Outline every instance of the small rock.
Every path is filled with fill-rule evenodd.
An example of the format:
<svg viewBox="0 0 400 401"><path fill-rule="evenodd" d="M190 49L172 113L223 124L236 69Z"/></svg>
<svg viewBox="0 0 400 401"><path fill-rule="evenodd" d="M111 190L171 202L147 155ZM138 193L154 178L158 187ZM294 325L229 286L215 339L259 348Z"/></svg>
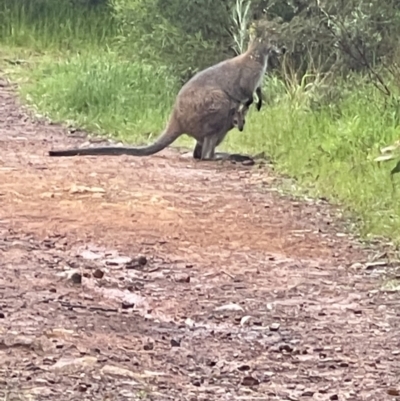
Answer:
<svg viewBox="0 0 400 401"><path fill-rule="evenodd" d="M147 343L143 346L144 350L149 351L154 349L154 343L149 342Z"/></svg>
<svg viewBox="0 0 400 401"><path fill-rule="evenodd" d="M126 269L142 269L147 263L147 258L143 256L141 256L136 259L132 259L129 263L126 264Z"/></svg>
<svg viewBox="0 0 400 401"><path fill-rule="evenodd" d="M119 265L128 264L132 262L132 260L130 257L118 256L120 257L110 258L112 259L108 259L104 262L108 265L117 266Z"/></svg>
<svg viewBox="0 0 400 401"><path fill-rule="evenodd" d="M190 281L190 276L187 274L178 274L174 276L174 280L177 282L185 283L189 283Z"/></svg>
<svg viewBox="0 0 400 401"><path fill-rule="evenodd" d="M69 192L72 194L85 193L89 192L90 193L105 193L105 191L103 188L97 187L89 187L73 184L70 189Z"/></svg>
<svg viewBox="0 0 400 401"><path fill-rule="evenodd" d="M259 385L259 380L255 378L252 376L247 376L245 377L244 377L241 383L244 386L252 386Z"/></svg>
<svg viewBox="0 0 400 401"><path fill-rule="evenodd" d="M353 269L358 270L363 268L365 266L362 263L358 262L354 263L350 266L350 269Z"/></svg>
<svg viewBox="0 0 400 401"><path fill-rule="evenodd" d="M82 383L81 382L78 386L78 391L83 392L85 392L87 390L88 386L86 384Z"/></svg>
<svg viewBox="0 0 400 401"><path fill-rule="evenodd" d="M172 338L170 342L172 347L180 347L181 343L180 340L173 339Z"/></svg>
<svg viewBox="0 0 400 401"><path fill-rule="evenodd" d="M49 330L45 333L47 337L52 338L65 338L73 335L74 333L74 331L69 329L59 328L55 328L50 330Z"/></svg>
<svg viewBox="0 0 400 401"><path fill-rule="evenodd" d="M147 264L147 258L145 256L142 256L138 257L137 261L139 265L144 266Z"/></svg>
<svg viewBox="0 0 400 401"><path fill-rule="evenodd" d="M55 363L55 364L50 367L50 369L62 373L68 374L75 373L79 371L92 366L97 363L97 358L89 356L87 356L80 358L62 358Z"/></svg>
<svg viewBox="0 0 400 401"><path fill-rule="evenodd" d="M0 319L4 319L5 318L5 314L4 313L0 311Z"/></svg>
<svg viewBox="0 0 400 401"><path fill-rule="evenodd" d="M93 277L98 278L96 279L100 279L103 278L104 274L105 273L101 270L100 269L96 269L93 273Z"/></svg>
<svg viewBox="0 0 400 401"><path fill-rule="evenodd" d="M93 252L89 250L85 250L81 252L80 255L83 259L90 260L95 260L101 258L102 256L101 254Z"/></svg>
<svg viewBox="0 0 400 401"><path fill-rule="evenodd" d="M122 309L129 309L134 307L135 305L135 303L131 302L123 301L121 305Z"/></svg>
<svg viewBox="0 0 400 401"><path fill-rule="evenodd" d="M276 322L274 323L272 323L269 327L270 331L278 331L280 327L280 324Z"/></svg>
<svg viewBox="0 0 400 401"><path fill-rule="evenodd" d="M394 396L398 397L396 396L400 396L400 390L399 390L395 388L391 388L387 390L388 395Z"/></svg>
<svg viewBox="0 0 400 401"><path fill-rule="evenodd" d="M192 386L193 385L197 387L200 387L202 384L202 380L197 378L195 378L191 379Z"/></svg>
<svg viewBox="0 0 400 401"><path fill-rule="evenodd" d="M82 275L79 273L76 272L71 275L70 280L75 284L81 284L82 282Z"/></svg>
<svg viewBox="0 0 400 401"><path fill-rule="evenodd" d="M29 348L34 345L35 339L34 337L31 337L23 335L15 335L17 336L12 336L8 338L5 338L5 342L4 340L5 345L9 346L10 347L25 347Z"/></svg>
<svg viewBox="0 0 400 401"><path fill-rule="evenodd" d="M303 397L313 397L314 393L314 391L309 390L307 390L305 391L301 394Z"/></svg>
<svg viewBox="0 0 400 401"><path fill-rule="evenodd" d="M234 303L230 303L230 304L223 305L214 309L217 311L229 310L232 311L244 311L244 309L239 305Z"/></svg>
<svg viewBox="0 0 400 401"><path fill-rule="evenodd" d="M133 379L137 379L138 375L134 373L134 372L127 369L118 367L113 365L105 365L100 371L101 373L105 375L118 376Z"/></svg>
<svg viewBox="0 0 400 401"><path fill-rule="evenodd" d="M291 345L287 344L280 344L279 347L279 351L282 352L284 351L289 353L293 352L293 347Z"/></svg>

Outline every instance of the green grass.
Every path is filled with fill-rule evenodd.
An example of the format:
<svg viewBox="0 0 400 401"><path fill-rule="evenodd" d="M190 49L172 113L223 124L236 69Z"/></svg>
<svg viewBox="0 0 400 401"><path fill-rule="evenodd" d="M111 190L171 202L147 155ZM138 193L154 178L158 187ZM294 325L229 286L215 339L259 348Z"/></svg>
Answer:
<svg viewBox="0 0 400 401"><path fill-rule="evenodd" d="M400 238L400 206L396 193L396 183L400 178L395 176L392 183L389 172L395 163L389 163L381 166L371 160L378 154L378 148L392 142L400 136L400 131L391 111L376 106L382 103L382 97L367 85L362 89L352 93L340 103L340 118L329 107L316 112L300 109L284 98L259 114L255 110L250 114L244 135L232 135L229 139L230 148L237 150L241 148L252 153L264 151L273 158L279 171L296 178L315 195L324 196L339 202L348 207L360 217L362 222L360 228L363 235L367 236L371 234L388 236L398 242ZM376 103L370 100L376 98Z"/></svg>
<svg viewBox="0 0 400 401"><path fill-rule="evenodd" d="M382 95L357 75L354 79L355 86L342 82L342 100L329 103L322 101L319 95L323 93L316 80L314 87L300 81L287 88L275 78L266 83L264 91L271 99L259 113L253 107L248 115L245 132L231 131L223 145L224 149L254 154L263 151L275 161L277 170L298 179L298 183L315 195L324 196L340 203L360 217L360 228L363 235L384 235L400 243L400 206L396 192L396 183L400 178L394 177L394 187L389 172L394 163L388 163L381 166L371 160L381 146L387 145L399 137L397 108L383 108ZM0 42L8 48L6 57L24 59L28 62L19 66L8 66L8 71L20 84L21 95L42 114L46 114L56 121L65 121L97 133L110 135L131 143L149 142L162 131L171 110L172 103L179 89L178 78L165 66L148 65L144 62L130 59L113 45L116 30L107 14L96 14L89 10L79 13L60 7L60 11L51 7L40 24L31 18L34 10L13 13L6 26L0 27ZM192 146L191 139L178 142ZM319 108L313 107L313 101L319 104Z"/></svg>
<svg viewBox="0 0 400 401"><path fill-rule="evenodd" d="M112 43L118 33L118 27L111 13L91 7L77 7L67 0L1 0L0 5L0 42L4 45L15 47L22 47L41 52L51 49L64 51L74 49L84 50L93 48L93 46L105 46Z"/></svg>
<svg viewBox="0 0 400 401"><path fill-rule="evenodd" d="M82 127L100 134L108 134L123 140L138 142L149 138L149 133L158 134L165 125L178 87L176 81L168 72L167 68L155 68L148 65L122 60L112 53L104 53L95 55L76 56L60 61L49 60L41 62L29 71L25 68L19 68L19 76L27 74L28 80L21 87L21 95L36 107L39 113L48 115L55 121L67 121L72 125Z"/></svg>

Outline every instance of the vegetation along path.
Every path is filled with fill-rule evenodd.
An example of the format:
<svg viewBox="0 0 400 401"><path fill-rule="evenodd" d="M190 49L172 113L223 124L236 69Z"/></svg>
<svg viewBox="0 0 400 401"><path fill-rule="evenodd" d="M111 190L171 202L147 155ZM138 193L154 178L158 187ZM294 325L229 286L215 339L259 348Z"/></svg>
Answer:
<svg viewBox="0 0 400 401"><path fill-rule="evenodd" d="M69 134L65 128L33 119L19 106L11 86L2 80L0 90L0 267L0 398L7 400L294 400L391 400L400 395L399 330L400 319L398 293L383 290L380 269L386 269L384 256L365 248L343 233L334 209L322 201L298 201L278 194L275 176L266 168L193 161L172 148L149 158L115 157L48 158L47 150L84 143L84 133Z"/></svg>

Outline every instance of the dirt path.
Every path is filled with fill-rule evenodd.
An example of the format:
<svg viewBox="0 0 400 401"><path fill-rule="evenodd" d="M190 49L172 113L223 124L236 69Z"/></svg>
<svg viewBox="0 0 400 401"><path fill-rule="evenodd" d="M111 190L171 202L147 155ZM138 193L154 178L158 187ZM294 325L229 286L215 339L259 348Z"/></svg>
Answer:
<svg viewBox="0 0 400 401"><path fill-rule="evenodd" d="M46 153L50 148L82 143L85 139L69 138L65 129L30 119L18 105L11 89L4 82L0 90L0 249L0 399L15 400L376 400L394 399L400 394L399 329L400 318L398 293L379 292L381 281L377 265L365 265L371 255L341 233L339 225L333 221L332 208L322 202L301 203L278 195L273 176L263 169L235 165L194 162L172 149L150 158L47 158Z"/></svg>

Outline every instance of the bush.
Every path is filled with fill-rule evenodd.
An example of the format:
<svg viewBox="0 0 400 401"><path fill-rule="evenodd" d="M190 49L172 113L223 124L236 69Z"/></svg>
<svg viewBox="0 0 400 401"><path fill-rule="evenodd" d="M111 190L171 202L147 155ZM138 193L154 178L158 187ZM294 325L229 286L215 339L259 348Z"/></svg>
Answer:
<svg viewBox="0 0 400 401"><path fill-rule="evenodd" d="M212 1L202 2L187 2L183 7L182 0L163 0L161 5L160 0L118 0L115 5L115 14L117 19L121 24L121 34L119 38L119 44L124 54L129 56L136 60L143 60L154 65L160 64L173 66L176 75L184 82L199 70L220 61L228 56L230 39L224 29L223 21L226 17L226 12L221 14L221 7L219 2ZM214 15L219 18L209 18Z"/></svg>

